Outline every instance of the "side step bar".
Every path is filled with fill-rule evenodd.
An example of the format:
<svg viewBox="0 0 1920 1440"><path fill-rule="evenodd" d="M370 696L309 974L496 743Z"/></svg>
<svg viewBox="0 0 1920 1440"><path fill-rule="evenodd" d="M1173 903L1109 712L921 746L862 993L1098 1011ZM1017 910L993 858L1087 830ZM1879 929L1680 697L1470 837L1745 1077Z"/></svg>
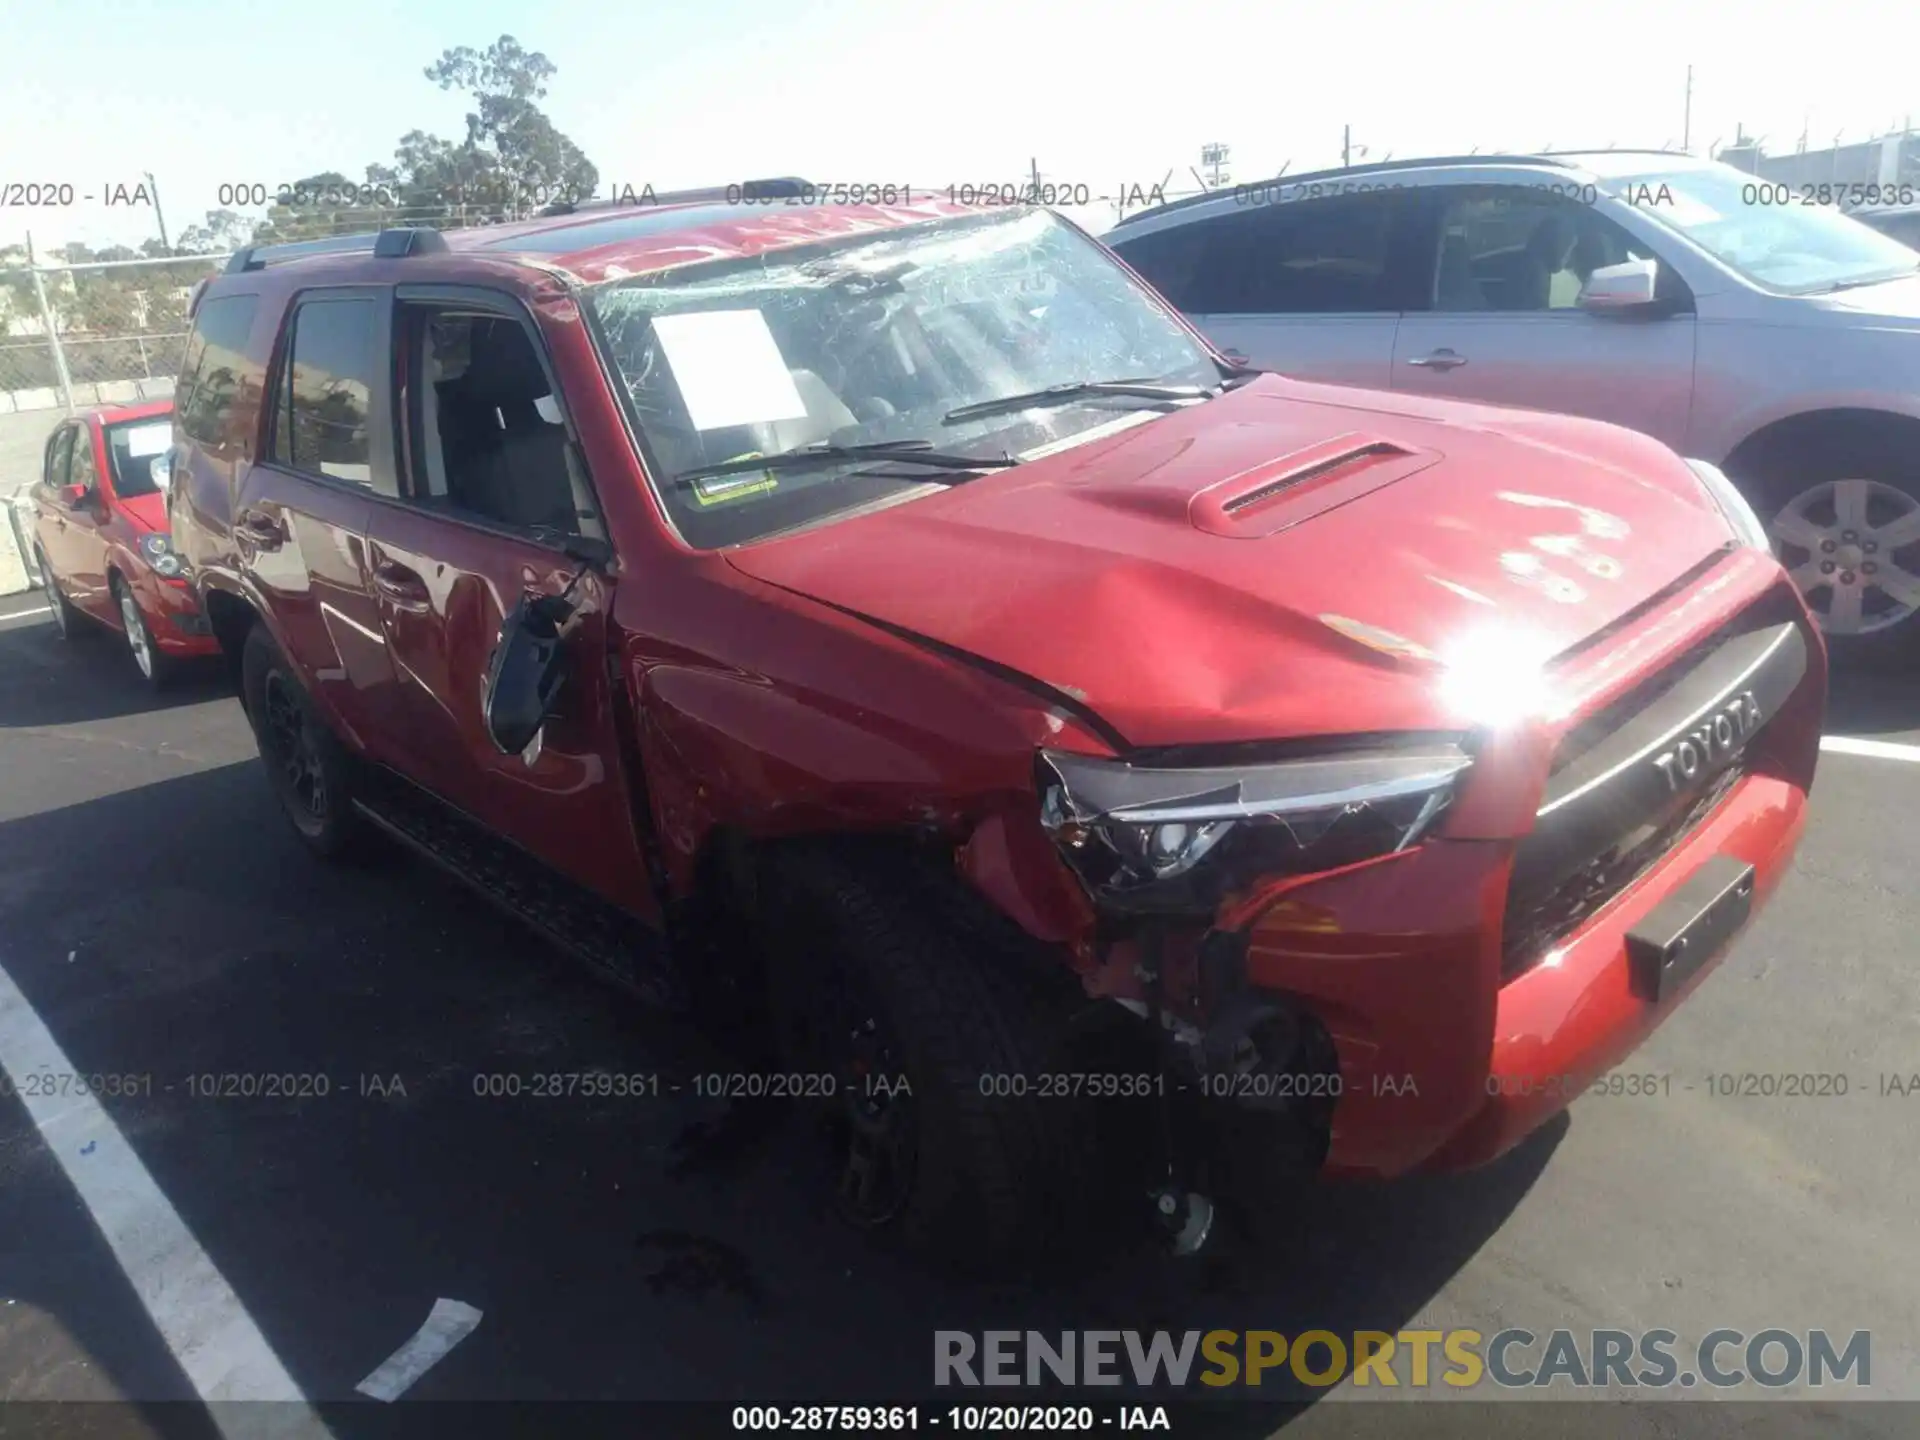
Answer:
<svg viewBox="0 0 1920 1440"><path fill-rule="evenodd" d="M564 952L648 1004L681 1010L689 999L672 966L665 939L652 926L586 889L431 793L385 767L367 766L359 774L361 794L354 799L355 809L375 827L455 877Z"/></svg>

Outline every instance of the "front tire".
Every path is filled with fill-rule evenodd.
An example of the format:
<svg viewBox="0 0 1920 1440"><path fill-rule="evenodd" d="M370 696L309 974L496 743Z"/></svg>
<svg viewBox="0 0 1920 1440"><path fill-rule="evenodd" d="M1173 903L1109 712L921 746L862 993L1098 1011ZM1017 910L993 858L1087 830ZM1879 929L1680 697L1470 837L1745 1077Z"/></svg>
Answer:
<svg viewBox="0 0 1920 1440"><path fill-rule="evenodd" d="M132 589L123 578L116 575L112 582L112 591L121 617L129 652L137 672L150 689L157 691L166 689L177 677L179 667L175 658L162 651L156 643Z"/></svg>
<svg viewBox="0 0 1920 1440"><path fill-rule="evenodd" d="M327 860L346 857L358 847L364 839L364 824L352 805L355 777L353 759L321 717L264 625L256 623L247 635L242 654L243 703L280 807L305 846Z"/></svg>
<svg viewBox="0 0 1920 1440"><path fill-rule="evenodd" d="M973 953L911 901L913 886L889 881L887 857L797 846L768 858L759 885L761 942L778 1046L784 1061L802 1076L833 1077L833 1095L817 1107L830 1145L836 1211L871 1236L963 1272L991 1273L1044 1247L1059 1228L1070 1187L1074 1135L1056 1133L1073 1111L1053 1101L994 1097L997 1077L1036 1078L1051 1069L1061 1031L1035 994L995 967L995 956Z"/></svg>

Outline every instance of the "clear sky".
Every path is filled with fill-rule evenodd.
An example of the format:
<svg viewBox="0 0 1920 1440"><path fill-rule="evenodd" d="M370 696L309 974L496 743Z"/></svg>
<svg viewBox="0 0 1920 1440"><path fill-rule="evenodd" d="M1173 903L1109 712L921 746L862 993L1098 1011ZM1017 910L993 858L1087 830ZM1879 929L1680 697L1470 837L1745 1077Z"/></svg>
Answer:
<svg viewBox="0 0 1920 1440"><path fill-rule="evenodd" d="M1772 5L1624 0L1576 8L1482 0L1352 0L1342 5L1149 5L1130 0L988 0L919 6L870 0L663 0L633 6L566 0L348 0L285 6L253 0L25 0L7 7L5 85L0 87L0 203L8 182L69 181L83 194L154 172L172 234L216 206L221 182L275 185L333 168L356 179L410 128L460 137L465 104L421 75L443 49L511 34L558 65L545 107L612 183L669 188L788 173L818 181L946 183L1022 180L1033 157L1046 177L1108 194L1120 185L1185 184L1205 142L1228 142L1235 181L1339 163L1343 124L1370 158L1509 148L1677 145L1683 134L1687 64L1693 64L1692 142L1698 150L1744 126L1777 150L1881 133L1920 117L1920 7L1781 0ZM98 200L65 209L0 207L0 244L133 243L155 234L150 210L107 209Z"/></svg>

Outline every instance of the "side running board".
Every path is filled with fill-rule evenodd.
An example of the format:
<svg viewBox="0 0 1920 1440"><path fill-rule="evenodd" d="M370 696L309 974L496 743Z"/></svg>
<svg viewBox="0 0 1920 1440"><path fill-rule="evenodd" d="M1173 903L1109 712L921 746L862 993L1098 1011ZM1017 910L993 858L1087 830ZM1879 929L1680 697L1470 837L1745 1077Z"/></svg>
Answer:
<svg viewBox="0 0 1920 1440"><path fill-rule="evenodd" d="M362 771L354 808L381 831L454 876L563 951L646 1003L678 1010L686 1007L687 995L671 965L665 940L654 927L586 889L431 793L385 767L367 766Z"/></svg>

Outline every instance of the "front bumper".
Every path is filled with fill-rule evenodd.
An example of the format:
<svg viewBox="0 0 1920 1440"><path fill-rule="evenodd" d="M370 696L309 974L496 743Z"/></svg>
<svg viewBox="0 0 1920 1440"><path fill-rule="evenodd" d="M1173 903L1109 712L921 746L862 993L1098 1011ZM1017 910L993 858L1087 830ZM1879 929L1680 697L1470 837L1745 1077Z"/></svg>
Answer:
<svg viewBox="0 0 1920 1440"><path fill-rule="evenodd" d="M1825 706L1825 658L1809 620L1771 562L1734 558L1710 586L1622 633L1577 666L1588 679L1585 699L1558 733L1515 734L1488 749L1441 836L1409 852L1277 888L1246 924L1245 974L1253 989L1307 1013L1332 1042L1340 1075L1324 1166L1329 1173L1383 1176L1481 1165L1513 1146L1630 1054L1718 964L1716 952L1674 992L1650 1002L1636 993L1626 935L1715 855L1752 864L1756 914L1789 866L1803 827ZM1566 738L1739 616L1789 605L1810 638L1806 668L1703 813L1692 813L1636 876L1517 961L1506 932L1526 907L1513 905L1516 877L1540 851L1527 843L1550 761ZM1622 654L1644 659L1627 677Z"/></svg>
<svg viewBox="0 0 1920 1440"><path fill-rule="evenodd" d="M219 644L189 585L183 580L166 580L143 565L134 585L134 593L146 618L154 643L167 654L184 657L209 656L220 653Z"/></svg>

